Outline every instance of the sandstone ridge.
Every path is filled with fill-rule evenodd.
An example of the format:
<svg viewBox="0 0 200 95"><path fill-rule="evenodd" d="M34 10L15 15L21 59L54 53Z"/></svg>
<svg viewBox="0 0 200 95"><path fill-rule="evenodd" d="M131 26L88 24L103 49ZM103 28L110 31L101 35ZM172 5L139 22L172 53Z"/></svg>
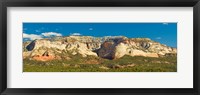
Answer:
<svg viewBox="0 0 200 95"><path fill-rule="evenodd" d="M160 57L170 55L176 55L177 51L176 49L154 41L148 38L129 38L122 36L110 36L102 37L82 36L69 36L65 37L60 37L48 38L36 40L29 42L24 42L23 45L23 57L26 58L30 58L35 60L44 61L52 60L57 59L63 59L70 60L71 56L80 55L83 57L92 56L97 56L102 58L111 59L115 59L123 57L125 55L135 56L156 57Z"/></svg>

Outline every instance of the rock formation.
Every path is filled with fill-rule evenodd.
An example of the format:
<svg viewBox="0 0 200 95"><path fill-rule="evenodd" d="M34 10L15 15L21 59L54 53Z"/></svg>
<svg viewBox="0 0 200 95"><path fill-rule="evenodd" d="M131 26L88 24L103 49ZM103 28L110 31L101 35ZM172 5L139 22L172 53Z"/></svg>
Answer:
<svg viewBox="0 0 200 95"><path fill-rule="evenodd" d="M164 56L165 54L172 53L176 54L176 49L174 48L169 47L165 45L163 45L157 42L155 42L149 39L145 38L137 38L127 39L126 37L126 39L114 41L104 42L99 50L98 54L100 57L112 59L119 58L123 57L124 55L137 56L154 57Z"/></svg>
<svg viewBox="0 0 200 95"><path fill-rule="evenodd" d="M78 54L79 54L83 57L92 56L98 56L104 58L111 59L115 59L123 57L125 55L136 56L155 57L159 57L167 55L168 56L172 55L176 55L176 48L169 47L167 46L151 40L147 38L129 38L121 36L111 37L102 37L82 36L66 36L68 37L63 37L47 38L43 39L35 40L31 42L24 42L23 47L23 57L26 58L31 58L36 60L45 61L57 59L64 59L62 58L69 60L71 55L72 56Z"/></svg>

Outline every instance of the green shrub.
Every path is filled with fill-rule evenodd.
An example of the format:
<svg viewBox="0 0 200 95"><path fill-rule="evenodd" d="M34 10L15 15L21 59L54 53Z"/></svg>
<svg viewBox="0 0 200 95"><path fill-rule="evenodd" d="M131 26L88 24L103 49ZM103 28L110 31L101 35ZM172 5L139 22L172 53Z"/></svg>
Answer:
<svg viewBox="0 0 200 95"><path fill-rule="evenodd" d="M125 56L119 59L110 60L106 59L99 58L94 56L89 56L84 58L80 55L76 55L72 56L69 56L72 58L69 60L57 60L47 61L45 62L27 59L24 59L23 62L23 71L26 72L176 72L177 70L177 58L175 57L164 57L156 58L137 56L133 57L129 56ZM97 64L87 64L88 61L90 61L93 60L100 62ZM127 66L132 64L134 64L134 66L130 67ZM124 68L116 68L116 66L120 66ZM99 67L104 67L109 69L104 69Z"/></svg>

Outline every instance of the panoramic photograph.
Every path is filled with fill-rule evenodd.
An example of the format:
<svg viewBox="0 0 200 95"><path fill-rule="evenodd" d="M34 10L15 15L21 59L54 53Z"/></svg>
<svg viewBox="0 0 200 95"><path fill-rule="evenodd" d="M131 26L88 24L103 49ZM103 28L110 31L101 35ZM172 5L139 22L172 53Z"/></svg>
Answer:
<svg viewBox="0 0 200 95"><path fill-rule="evenodd" d="M31 22L23 22L23 50L22 54L23 58L23 72L177 72L177 23L166 22L152 23L123 23L112 23L108 22L104 23L100 22L76 23L57 23L37 22L39 23Z"/></svg>

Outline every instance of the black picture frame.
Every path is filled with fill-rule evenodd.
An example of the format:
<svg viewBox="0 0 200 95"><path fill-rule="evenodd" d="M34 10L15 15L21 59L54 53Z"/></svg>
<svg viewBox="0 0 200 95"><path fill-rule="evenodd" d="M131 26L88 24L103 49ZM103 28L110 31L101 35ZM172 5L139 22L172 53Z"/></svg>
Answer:
<svg viewBox="0 0 200 95"><path fill-rule="evenodd" d="M1 95L38 95L36 94L43 95L87 95L85 94L90 95L96 94L97 95L103 94L118 95L200 95L200 58L198 58L200 53L199 51L200 34L199 35L200 29L200 0L1 0L0 3L0 91ZM94 7L193 7L193 38L193 48L193 61L194 67L193 88L75 88L61 88L63 89L57 88L7 88L7 33L7 7L69 7L67 6L74 7L89 7L87 6Z"/></svg>

